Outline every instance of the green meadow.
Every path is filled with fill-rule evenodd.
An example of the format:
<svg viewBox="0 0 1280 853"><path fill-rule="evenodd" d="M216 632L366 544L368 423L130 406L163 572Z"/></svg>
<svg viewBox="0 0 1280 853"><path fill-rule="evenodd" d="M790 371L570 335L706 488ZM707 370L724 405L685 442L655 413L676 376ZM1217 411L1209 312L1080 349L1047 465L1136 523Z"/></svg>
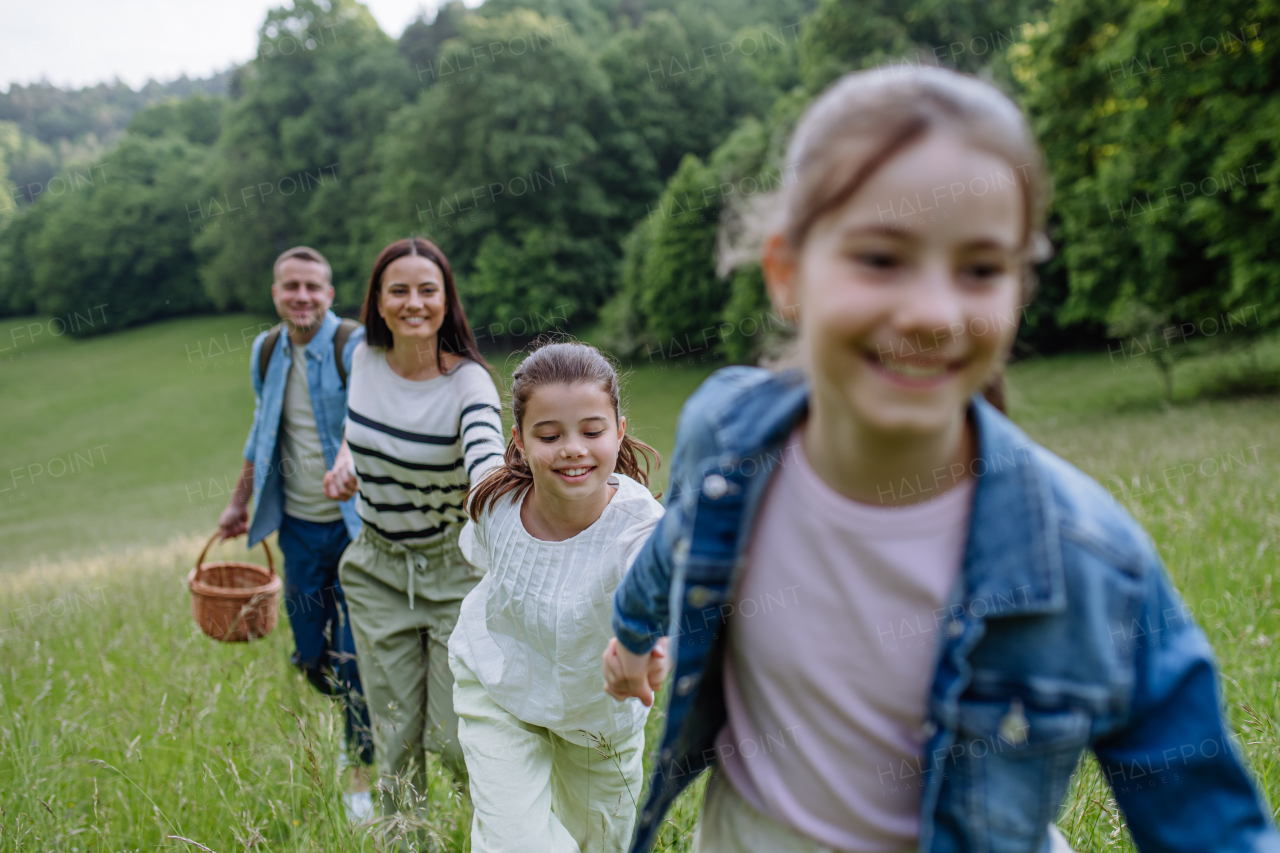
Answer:
<svg viewBox="0 0 1280 853"><path fill-rule="evenodd" d="M468 800L433 766L430 819L425 826L348 823L339 798L347 782L339 766L341 716L287 664L292 641L286 624L256 644L220 646L194 628L184 579L228 498L252 412L246 344L267 320L248 316L185 318L82 341L53 335L42 319L0 321L0 746L0 851L377 851L408 830L421 829L443 850L467 851ZM1009 369L1010 413L1032 436L1100 480L1152 534L1174 579L1218 652L1231 724L1270 803L1280 802L1280 746L1275 719L1280 710L1280 617L1271 589L1279 561L1280 400L1273 396L1216 399L1208 392L1235 376L1280 364L1280 348L1273 340L1254 355L1192 353L1176 368L1174 403L1165 402L1163 380L1151 364L1104 351L1023 362ZM631 365L625 382L630 430L667 456L681 402L716 365L694 359ZM1094 763L1084 761L1058 823L1078 851L1132 850L1122 819ZM690 850L700 784L670 814L659 848ZM493 362L508 375L515 359L500 353ZM220 554L243 554L243 545L231 544ZM649 724L651 739L662 722L656 713ZM602 752L601 773L613 766Z"/></svg>

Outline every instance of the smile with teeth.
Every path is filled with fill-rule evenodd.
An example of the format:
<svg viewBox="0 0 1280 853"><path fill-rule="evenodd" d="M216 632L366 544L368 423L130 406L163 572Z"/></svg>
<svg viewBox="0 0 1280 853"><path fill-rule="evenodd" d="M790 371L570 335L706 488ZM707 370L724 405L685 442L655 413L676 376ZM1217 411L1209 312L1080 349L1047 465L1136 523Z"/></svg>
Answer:
<svg viewBox="0 0 1280 853"><path fill-rule="evenodd" d="M595 469L593 465L589 467L582 467L558 469L556 473L564 477L571 479L576 479L585 476Z"/></svg>
<svg viewBox="0 0 1280 853"><path fill-rule="evenodd" d="M889 371L910 378L934 378L947 372L950 368L945 364L941 364L925 366L902 362L895 362L883 361L880 366Z"/></svg>
<svg viewBox="0 0 1280 853"><path fill-rule="evenodd" d="M901 383L912 385L931 385L946 378L960 369L962 363L954 360L936 359L927 364L902 360L885 359L882 355L866 354L867 360L889 377Z"/></svg>

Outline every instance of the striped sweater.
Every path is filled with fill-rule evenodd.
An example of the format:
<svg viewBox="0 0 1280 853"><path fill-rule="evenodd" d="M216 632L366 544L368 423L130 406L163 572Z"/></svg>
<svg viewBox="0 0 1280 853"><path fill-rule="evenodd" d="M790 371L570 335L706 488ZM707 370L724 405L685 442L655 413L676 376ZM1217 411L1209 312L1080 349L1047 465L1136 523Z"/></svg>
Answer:
<svg viewBox="0 0 1280 853"><path fill-rule="evenodd" d="M385 350L361 343L354 352L345 433L359 480L356 508L365 525L385 538L411 546L428 543L467 519L462 505L468 485L501 463L504 450L499 395L490 374L479 364L465 359L446 375L423 381L408 380L395 373L387 364Z"/></svg>

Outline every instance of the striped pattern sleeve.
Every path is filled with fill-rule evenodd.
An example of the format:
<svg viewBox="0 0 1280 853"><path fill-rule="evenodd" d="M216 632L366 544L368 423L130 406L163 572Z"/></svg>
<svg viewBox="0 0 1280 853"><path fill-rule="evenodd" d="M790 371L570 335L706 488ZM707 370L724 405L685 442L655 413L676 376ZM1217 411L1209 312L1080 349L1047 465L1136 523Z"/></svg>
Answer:
<svg viewBox="0 0 1280 853"><path fill-rule="evenodd" d="M464 453L464 468L471 483L476 483L488 472L502 463L505 446L503 436L500 404L496 389L490 377L485 372L463 389L459 429Z"/></svg>

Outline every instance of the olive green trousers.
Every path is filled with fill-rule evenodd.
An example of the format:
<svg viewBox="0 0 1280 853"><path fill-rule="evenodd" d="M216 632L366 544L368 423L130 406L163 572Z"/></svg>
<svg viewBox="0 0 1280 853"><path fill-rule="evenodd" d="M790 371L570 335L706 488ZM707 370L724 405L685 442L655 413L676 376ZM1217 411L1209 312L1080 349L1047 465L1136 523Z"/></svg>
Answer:
<svg viewBox="0 0 1280 853"><path fill-rule="evenodd" d="M466 561L457 545L460 524L426 546L406 547L383 538L366 527L344 552L339 568L372 725L383 816L397 815L426 822L427 784L425 752L435 752L459 782L467 783L466 765L457 737L458 720L453 707L453 680L448 661L448 640L458 618L461 601L483 576Z"/></svg>

